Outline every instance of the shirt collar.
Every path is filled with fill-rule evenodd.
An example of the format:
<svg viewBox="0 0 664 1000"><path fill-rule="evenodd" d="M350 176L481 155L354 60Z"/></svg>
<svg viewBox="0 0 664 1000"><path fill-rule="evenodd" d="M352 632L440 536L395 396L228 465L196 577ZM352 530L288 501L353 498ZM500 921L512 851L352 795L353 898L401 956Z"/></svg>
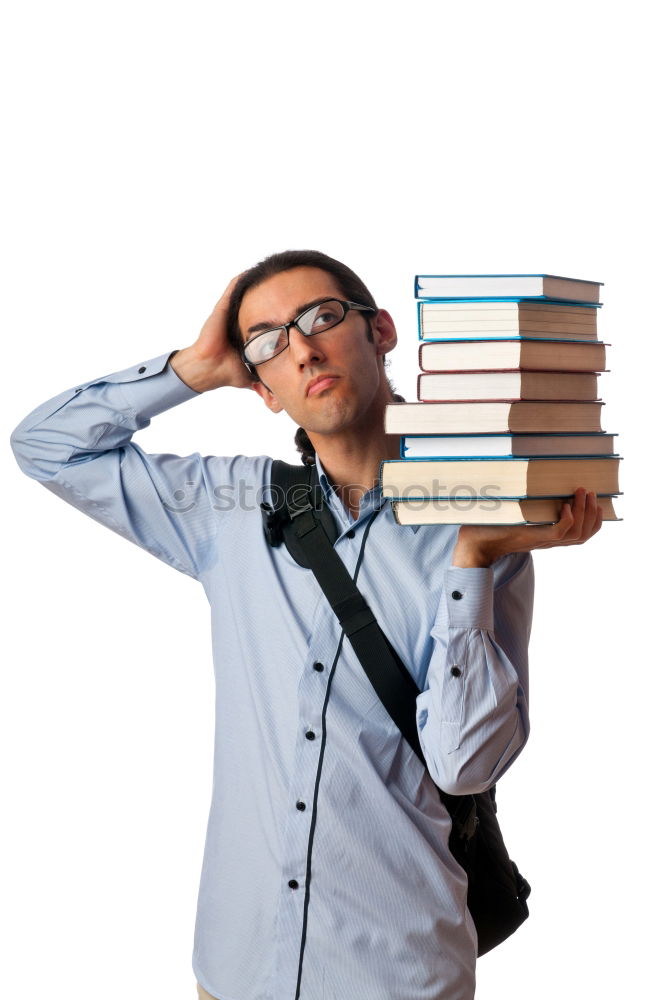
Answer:
<svg viewBox="0 0 664 1000"><path fill-rule="evenodd" d="M319 478L326 502L330 503L333 498L339 499L331 484L317 453L315 459ZM369 507L374 510L382 506L384 499L382 496L379 484L364 494L361 501L361 506L365 508Z"/></svg>
<svg viewBox="0 0 664 1000"><path fill-rule="evenodd" d="M324 469L317 453L315 453L315 462L325 501L331 508L336 510L350 520L350 515L335 492ZM382 496L380 486L378 485L366 492L362 498L360 514L358 520L362 519L368 511L373 511L381 507L388 500ZM420 525L410 525L411 530L415 533L419 530ZM394 520L394 514L390 503L390 513Z"/></svg>
<svg viewBox="0 0 664 1000"><path fill-rule="evenodd" d="M322 488L325 501L329 504L331 500L331 495L335 495L325 471L320 461L318 454L316 452L315 457L315 462L321 487Z"/></svg>

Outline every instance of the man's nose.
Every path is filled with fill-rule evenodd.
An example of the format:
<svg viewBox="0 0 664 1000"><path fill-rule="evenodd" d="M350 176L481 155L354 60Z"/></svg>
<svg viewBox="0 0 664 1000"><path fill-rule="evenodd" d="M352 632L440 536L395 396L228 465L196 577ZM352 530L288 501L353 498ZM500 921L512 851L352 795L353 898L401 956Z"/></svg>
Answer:
<svg viewBox="0 0 664 1000"><path fill-rule="evenodd" d="M304 365L324 360L325 356L321 334L306 336L299 331L297 327L293 326L289 332L289 348L291 356L296 363L300 365Z"/></svg>

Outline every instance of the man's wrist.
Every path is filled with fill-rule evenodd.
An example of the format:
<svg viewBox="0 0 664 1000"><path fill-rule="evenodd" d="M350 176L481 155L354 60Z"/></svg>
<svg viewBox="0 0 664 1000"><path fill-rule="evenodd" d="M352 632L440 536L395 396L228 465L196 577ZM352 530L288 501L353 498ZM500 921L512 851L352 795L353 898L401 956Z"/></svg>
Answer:
<svg viewBox="0 0 664 1000"><path fill-rule="evenodd" d="M488 568L497 560L498 554L491 552L485 545L484 547L458 541L453 552L452 562L452 566L459 568Z"/></svg>
<svg viewBox="0 0 664 1000"><path fill-rule="evenodd" d="M211 383L209 363L203 362L193 354L191 347L176 351L170 358L169 364L178 377L190 388L198 393L202 393L218 386Z"/></svg>

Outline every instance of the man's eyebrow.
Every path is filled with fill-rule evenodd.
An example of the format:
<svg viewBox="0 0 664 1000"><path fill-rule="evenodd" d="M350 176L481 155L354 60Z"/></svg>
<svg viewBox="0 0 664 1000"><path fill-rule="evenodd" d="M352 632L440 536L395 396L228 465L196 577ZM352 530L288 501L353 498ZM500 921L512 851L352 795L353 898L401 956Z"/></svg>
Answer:
<svg viewBox="0 0 664 1000"><path fill-rule="evenodd" d="M277 328L286 324L275 321L269 322L264 321L255 324L248 328L247 333L249 335L260 332ZM295 316L299 316L303 312L312 307L320 304L334 297L328 294L311 301L301 304L296 307Z"/></svg>

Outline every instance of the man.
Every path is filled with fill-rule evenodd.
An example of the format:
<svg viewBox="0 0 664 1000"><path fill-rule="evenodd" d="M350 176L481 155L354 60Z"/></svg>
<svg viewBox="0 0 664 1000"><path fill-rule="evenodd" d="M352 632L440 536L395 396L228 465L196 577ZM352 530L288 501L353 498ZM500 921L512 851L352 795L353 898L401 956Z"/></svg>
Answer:
<svg viewBox="0 0 664 1000"><path fill-rule="evenodd" d="M466 877L446 847L451 823L431 779L453 795L490 788L513 761L527 739L527 647L532 606L532 548L585 542L602 523L594 495L579 489L556 525L521 528L400 528L375 484L381 459L398 457L398 439L384 434L384 407L393 397L382 362L397 342L394 323L352 271L322 254L308 251L275 255L231 282L192 346L72 389L38 408L13 432L14 451L22 468L56 494L203 584L211 606L217 695L214 785L199 896L193 963L201 997L246 1000L469 1000L474 991L476 935L465 901ZM130 438L159 413L200 393L229 385L254 389L273 413L284 409L300 426L298 439L316 462L321 484L340 531L335 548L357 582L379 623L418 683L417 726L430 777L389 719L310 571L298 566L284 547L270 548L262 535L259 505L271 480L271 458L147 455ZM186 482L194 488L186 510L172 509L171 497Z"/></svg>

